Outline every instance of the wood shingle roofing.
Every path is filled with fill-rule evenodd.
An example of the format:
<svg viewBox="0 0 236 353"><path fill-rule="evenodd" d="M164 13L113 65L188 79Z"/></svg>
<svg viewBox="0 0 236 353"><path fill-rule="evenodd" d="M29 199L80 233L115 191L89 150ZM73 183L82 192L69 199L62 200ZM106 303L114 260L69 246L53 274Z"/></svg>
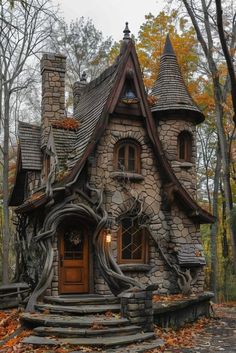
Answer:
<svg viewBox="0 0 236 353"><path fill-rule="evenodd" d="M117 64L114 64L106 70L96 79L87 85L84 89L75 113L75 117L80 120L80 127L77 132L76 142L74 146L73 150L69 155L67 164L69 169L72 169L79 160L80 160L84 153L86 148L90 142L92 136L97 124L101 118L102 112L107 101L109 95L113 86L114 80L116 76L117 68Z"/></svg>
<svg viewBox="0 0 236 353"><path fill-rule="evenodd" d="M197 124L204 120L204 116L195 103L191 97L185 84L182 76L180 70L177 59L172 46L169 36L167 37L163 53L160 62L160 68L158 76L152 90L152 94L156 99L156 104L152 107L151 111L154 113L161 113L173 111L184 111L193 112Z"/></svg>
<svg viewBox="0 0 236 353"><path fill-rule="evenodd" d="M21 153L22 169L25 170L42 170L41 147L41 130L40 126L34 125L27 123L23 122L19 122L18 133L19 137L19 141Z"/></svg>
<svg viewBox="0 0 236 353"><path fill-rule="evenodd" d="M54 143L55 146L57 159L58 159L59 169L63 168L63 170L66 166L66 164L68 157L68 156L74 147L75 143L76 143L77 137L76 131L74 131L52 127L52 132Z"/></svg>

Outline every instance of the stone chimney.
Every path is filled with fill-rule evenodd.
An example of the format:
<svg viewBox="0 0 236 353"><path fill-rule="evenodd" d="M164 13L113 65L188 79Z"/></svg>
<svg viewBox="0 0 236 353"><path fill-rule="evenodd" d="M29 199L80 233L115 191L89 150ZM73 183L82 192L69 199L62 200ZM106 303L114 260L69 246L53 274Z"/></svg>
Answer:
<svg viewBox="0 0 236 353"><path fill-rule="evenodd" d="M65 104L65 82L66 60L66 56L59 54L44 54L41 60L42 89L42 138L41 147L44 148L46 144L49 130L51 122L59 119L64 118Z"/></svg>

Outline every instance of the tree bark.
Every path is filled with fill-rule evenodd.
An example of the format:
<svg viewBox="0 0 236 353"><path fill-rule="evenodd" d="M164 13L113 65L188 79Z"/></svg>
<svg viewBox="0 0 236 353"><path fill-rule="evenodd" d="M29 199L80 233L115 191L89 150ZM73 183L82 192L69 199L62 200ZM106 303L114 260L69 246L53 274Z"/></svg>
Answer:
<svg viewBox="0 0 236 353"><path fill-rule="evenodd" d="M223 23L223 17L222 19L223 12L222 7L221 0L215 0L216 5L217 23L218 31L221 44L224 55L226 62L230 79L231 85L231 94L234 113L233 119L236 126L236 78L232 58L228 48L224 30ZM233 26L233 34L236 30L236 26L234 23Z"/></svg>
<svg viewBox="0 0 236 353"><path fill-rule="evenodd" d="M210 237L211 243L210 241L211 255L211 262L210 283L210 287L214 294L214 300L217 301L217 264L217 243L218 221L218 200L219 184L220 180L221 162L221 157L219 151L219 147L217 153L217 158L215 170L214 180L214 184L212 208L213 215L217 218L214 224L212 224L210 232Z"/></svg>
<svg viewBox="0 0 236 353"><path fill-rule="evenodd" d="M224 115L223 106L224 101L223 94L220 81L219 74L216 63L213 56L214 50L213 40L208 10L205 0L201 0L203 16L205 17L203 22L205 29L206 41L197 21L197 19L191 6L187 0L183 0L186 9L190 17L200 43L208 63L212 78L214 93L215 108L216 120L216 125L218 134L220 149L221 156L222 160L223 178L223 182L226 201L226 214L227 220L230 220L230 217L233 206L232 197L232 193L230 181L230 172L229 149L224 128L223 119ZM233 263L235 274L236 272L236 231L229 222L229 227L231 239L233 259Z"/></svg>
<svg viewBox="0 0 236 353"><path fill-rule="evenodd" d="M2 280L3 284L7 284L9 281L9 250L10 238L9 215L8 203L9 191L8 179L9 169L9 130L10 108L10 96L7 85L6 83L4 86L4 133L3 156L3 220L4 218L3 227L3 244L2 267Z"/></svg>

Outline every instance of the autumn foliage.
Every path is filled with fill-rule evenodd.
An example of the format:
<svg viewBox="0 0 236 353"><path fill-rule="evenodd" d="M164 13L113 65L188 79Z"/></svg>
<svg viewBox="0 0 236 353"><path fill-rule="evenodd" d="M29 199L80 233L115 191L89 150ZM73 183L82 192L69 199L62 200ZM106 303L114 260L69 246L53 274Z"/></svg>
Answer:
<svg viewBox="0 0 236 353"><path fill-rule="evenodd" d="M0 312L0 340L2 340L6 338L11 334L20 326L19 317L19 312L16 310L12 310L14 311L8 311Z"/></svg>
<svg viewBox="0 0 236 353"><path fill-rule="evenodd" d="M160 60L164 47L167 33L169 33L173 47L177 55L180 68L183 75L187 83L191 81L197 68L198 58L196 51L197 41L192 27L189 27L186 19L179 16L177 11L172 11L169 16L163 10L157 17L151 14L145 15L145 23L141 26L136 47L139 60L144 77L144 82L148 91L152 88L157 76L159 70Z"/></svg>
<svg viewBox="0 0 236 353"><path fill-rule="evenodd" d="M73 131L77 131L79 127L80 124L78 120L72 117L64 117L66 118L60 119L53 121L52 126L55 128L68 130Z"/></svg>

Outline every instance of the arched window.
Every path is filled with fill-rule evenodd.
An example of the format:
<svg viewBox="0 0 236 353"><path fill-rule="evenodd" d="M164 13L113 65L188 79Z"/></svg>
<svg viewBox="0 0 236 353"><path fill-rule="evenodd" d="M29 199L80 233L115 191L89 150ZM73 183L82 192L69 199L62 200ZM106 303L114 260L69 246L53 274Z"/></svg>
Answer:
<svg viewBox="0 0 236 353"><path fill-rule="evenodd" d="M140 159L140 145L134 141L132 140L121 140L123 141L119 141L115 147L115 169L121 171L137 173L140 173L141 166Z"/></svg>
<svg viewBox="0 0 236 353"><path fill-rule="evenodd" d="M190 133L186 131L182 131L178 136L178 159L181 161L186 161L191 162L192 156L192 137Z"/></svg>
<svg viewBox="0 0 236 353"><path fill-rule="evenodd" d="M147 249L148 251L147 242L147 232L145 228L141 228L136 221L131 218L122 219L118 234L118 259L119 263L146 263L148 256Z"/></svg>

